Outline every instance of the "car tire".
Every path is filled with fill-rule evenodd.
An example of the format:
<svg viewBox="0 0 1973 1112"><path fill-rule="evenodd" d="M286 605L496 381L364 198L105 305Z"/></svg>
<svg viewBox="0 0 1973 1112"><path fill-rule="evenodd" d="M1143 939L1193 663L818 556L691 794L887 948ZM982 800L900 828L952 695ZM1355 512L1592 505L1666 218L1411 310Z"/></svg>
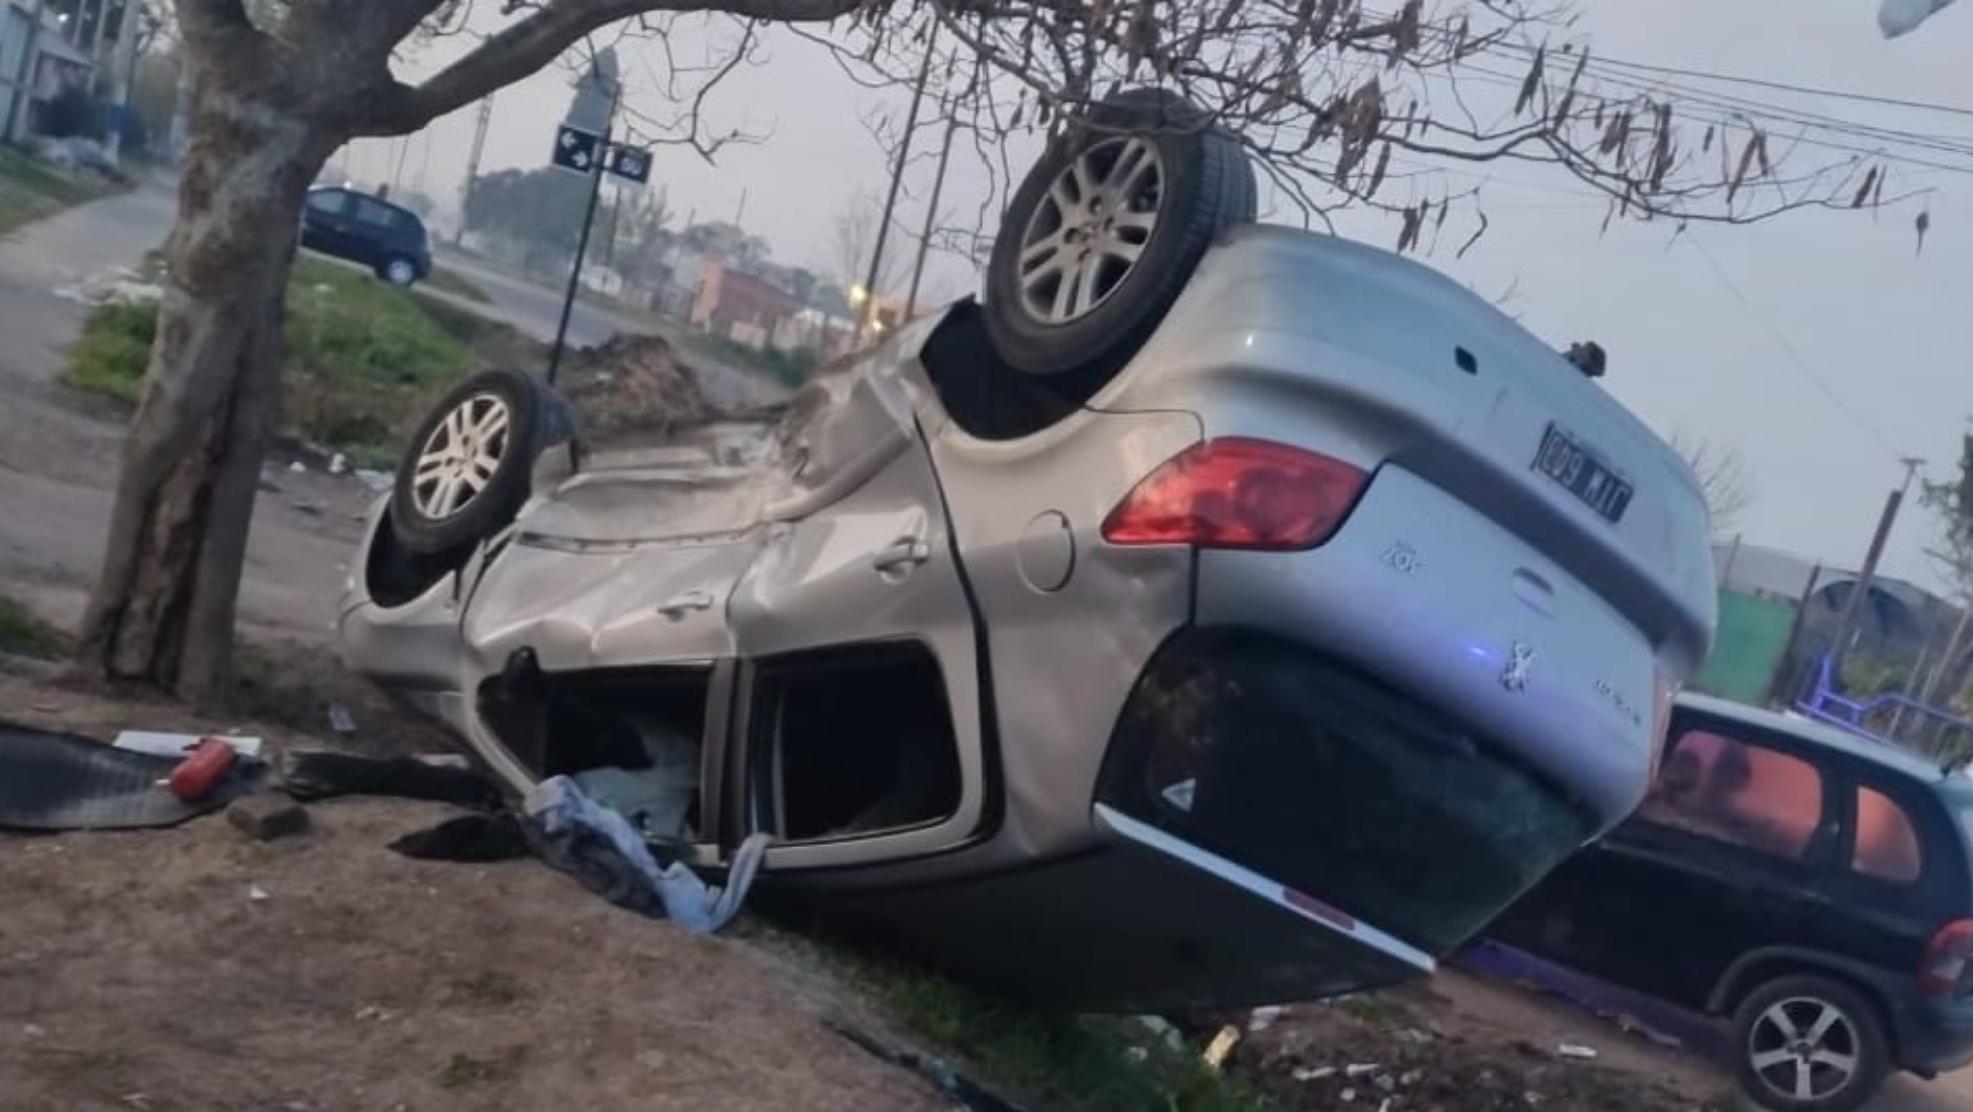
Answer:
<svg viewBox="0 0 1973 1112"><path fill-rule="evenodd" d="M526 499L543 416L542 388L520 372L502 369L478 373L461 382L439 401L418 427L397 472L389 506L392 527L400 543L412 553L427 554L446 552L483 540L508 523Z"/></svg>
<svg viewBox="0 0 1973 1112"><path fill-rule="evenodd" d="M1075 127L1050 144L1013 196L999 230L988 266L984 311L986 329L1002 361L1023 372L1051 377L1105 364L1114 367L1133 354L1162 319L1211 243L1227 228L1254 220L1258 193L1251 165L1235 139L1210 127L1206 113L1166 90L1134 89L1112 95L1090 109L1087 126Z"/></svg>
<svg viewBox="0 0 1973 1112"><path fill-rule="evenodd" d="M378 268L377 273L380 278L391 285L401 288L407 288L415 284L418 279L417 265L410 258L396 257L387 261Z"/></svg>
<svg viewBox="0 0 1973 1112"><path fill-rule="evenodd" d="M1889 1041L1877 1007L1861 993L1840 981L1813 975L1795 975L1767 982L1750 993L1735 1011L1732 1026L1732 1051L1736 1078L1746 1094L1762 1107L1783 1112L1852 1112L1874 1095L1892 1069Z"/></svg>

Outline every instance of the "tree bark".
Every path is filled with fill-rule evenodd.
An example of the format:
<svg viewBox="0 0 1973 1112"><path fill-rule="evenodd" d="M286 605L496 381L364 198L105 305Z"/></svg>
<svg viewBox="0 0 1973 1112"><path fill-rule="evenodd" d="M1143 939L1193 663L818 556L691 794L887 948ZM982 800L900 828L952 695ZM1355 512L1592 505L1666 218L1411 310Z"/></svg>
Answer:
<svg viewBox="0 0 1973 1112"><path fill-rule="evenodd" d="M230 691L234 608L262 458L279 419L283 295L295 248L302 194L341 137L306 121L273 87L239 82L239 73L208 65L196 82L194 140L181 178L178 220L166 244L168 276L139 405L126 440L104 559L78 644L77 663L86 675L154 682L202 703L219 704Z"/></svg>

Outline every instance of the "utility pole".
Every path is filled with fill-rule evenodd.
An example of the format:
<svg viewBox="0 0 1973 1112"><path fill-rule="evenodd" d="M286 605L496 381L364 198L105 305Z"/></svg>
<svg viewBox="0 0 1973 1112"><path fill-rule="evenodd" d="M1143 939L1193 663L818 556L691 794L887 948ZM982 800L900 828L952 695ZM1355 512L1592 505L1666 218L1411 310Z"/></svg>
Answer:
<svg viewBox="0 0 1973 1112"><path fill-rule="evenodd" d="M1830 652L1832 675L1840 685L1844 660L1854 636L1854 628L1863 600L1868 594L1884 547L1903 500L1923 459L1906 457L1899 461L1907 470L1902 484L1888 495L1860 571L1839 618Z"/></svg>
<svg viewBox="0 0 1973 1112"><path fill-rule="evenodd" d="M906 317L914 316L923 273L936 220L951 149L958 123L957 116L951 111L950 90L951 78L957 54L955 50L948 58L943 81L945 92L941 99L942 112L947 119L932 190L926 212L906 302Z"/></svg>
<svg viewBox="0 0 1973 1112"><path fill-rule="evenodd" d="M493 95L489 94L481 99L478 109L474 135L461 194L460 218L455 230L452 242L455 247L460 245L467 227L467 215L482 156L490 121Z"/></svg>
<svg viewBox="0 0 1973 1112"><path fill-rule="evenodd" d="M590 171L591 177L588 201L576 251L569 277L545 378L549 385L555 382L564 348L568 326L577 294L585 256L594 220L605 163L608 159L612 127L622 91L622 83L620 79L614 81L608 110Z"/></svg>
<svg viewBox="0 0 1973 1112"><path fill-rule="evenodd" d="M918 111L927 83L938 28L935 22L927 35L924 55L916 81L897 155L864 287L865 296L859 306L852 341L852 350L860 345L878 297L877 284L884 251L913 135L916 128Z"/></svg>
<svg viewBox="0 0 1973 1112"><path fill-rule="evenodd" d="M743 227L744 213L748 197L748 187L743 186L736 208L734 223L736 227Z"/></svg>
<svg viewBox="0 0 1973 1112"><path fill-rule="evenodd" d="M1797 603L1789 631L1784 641L1778 664L1771 678L1765 698L1767 705L1791 705L1800 695L1802 686L1791 664L1792 654L1806 620L1806 616L1816 593L1824 568L1819 563L1814 566Z"/></svg>

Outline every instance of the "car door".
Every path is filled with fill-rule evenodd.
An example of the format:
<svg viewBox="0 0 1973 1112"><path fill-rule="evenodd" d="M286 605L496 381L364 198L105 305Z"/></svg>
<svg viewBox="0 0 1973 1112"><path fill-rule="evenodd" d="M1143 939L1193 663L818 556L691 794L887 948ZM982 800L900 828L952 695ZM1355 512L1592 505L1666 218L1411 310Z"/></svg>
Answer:
<svg viewBox="0 0 1973 1112"><path fill-rule="evenodd" d="M340 255L346 251L347 225L352 197L347 191L338 189L319 189L310 192L305 205L302 240L303 246L329 254Z"/></svg>
<svg viewBox="0 0 1973 1112"><path fill-rule="evenodd" d="M740 795L732 836L763 829L777 836L764 867L779 870L888 861L946 849L975 835L985 809L982 702L974 617L953 545L940 485L913 418L909 395L894 369L878 365L858 372L821 400L793 434L791 487L769 508L765 540L733 592L726 612L742 670L733 782Z"/></svg>
<svg viewBox="0 0 1973 1112"><path fill-rule="evenodd" d="M1806 752L1750 726L1683 713L1675 722L1660 773L1635 816L1566 864L1511 913L1510 940L1593 975L1689 1006L1702 1004L1721 975L1741 954L1765 946L1790 944L1830 898L1822 875L1840 834L1831 776Z"/></svg>
<svg viewBox="0 0 1973 1112"><path fill-rule="evenodd" d="M362 195L352 196L352 211L345 223L347 230L345 257L372 266L379 266L386 262L391 250L393 230L398 220L398 210L393 206Z"/></svg>

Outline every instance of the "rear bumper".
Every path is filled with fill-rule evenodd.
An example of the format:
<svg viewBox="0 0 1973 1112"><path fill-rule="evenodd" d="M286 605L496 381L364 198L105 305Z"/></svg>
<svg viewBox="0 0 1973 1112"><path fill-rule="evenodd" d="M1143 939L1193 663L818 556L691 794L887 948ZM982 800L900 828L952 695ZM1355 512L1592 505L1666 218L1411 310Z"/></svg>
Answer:
<svg viewBox="0 0 1973 1112"><path fill-rule="evenodd" d="M1973 1065L1973 998L1948 1003L1927 1000L1912 1002L1894 1017L1899 1064L1902 1068L1928 1077Z"/></svg>
<svg viewBox="0 0 1973 1112"><path fill-rule="evenodd" d="M1490 518L1400 465L1381 466L1342 530L1318 549L1286 552L1205 550L1199 557L1197 620L1202 626L1245 628L1296 642L1421 700L1450 719L1497 742L1510 757L1588 808L1598 833L1626 817L1643 797L1653 753L1654 676L1659 664L1648 637L1578 579Z"/></svg>

